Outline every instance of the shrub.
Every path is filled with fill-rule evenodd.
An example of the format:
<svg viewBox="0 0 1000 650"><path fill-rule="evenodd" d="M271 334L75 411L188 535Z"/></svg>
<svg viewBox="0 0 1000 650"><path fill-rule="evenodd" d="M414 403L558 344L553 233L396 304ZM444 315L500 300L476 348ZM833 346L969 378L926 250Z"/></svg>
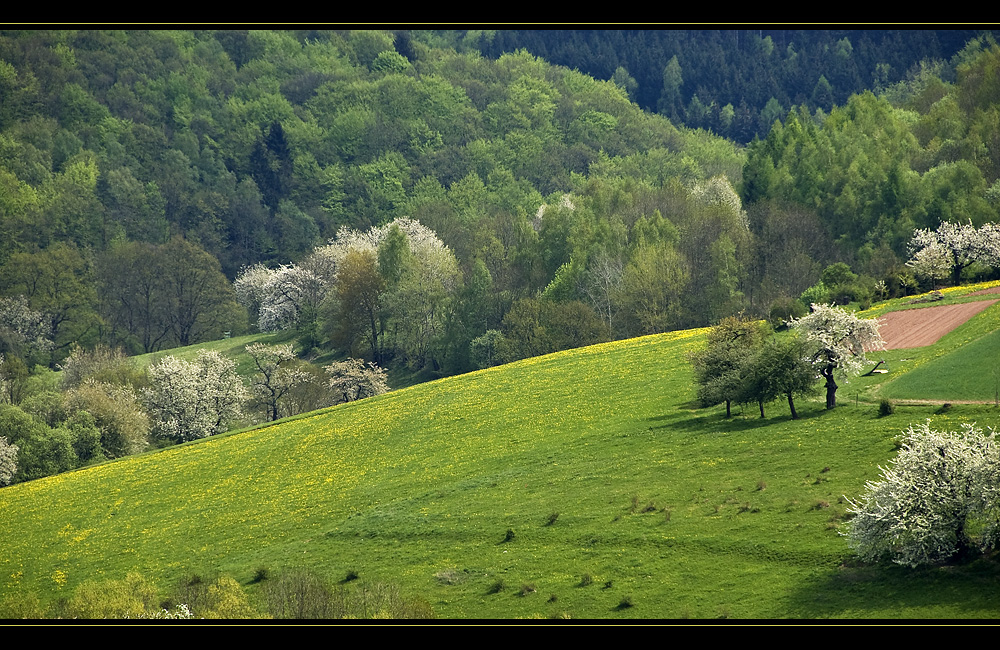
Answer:
<svg viewBox="0 0 1000 650"><path fill-rule="evenodd" d="M144 451L149 445L150 419L140 404L137 395L131 387L87 380L82 384L66 392L66 408L71 413L86 411L93 416L100 434L101 447L105 456L113 459Z"/></svg>
<svg viewBox="0 0 1000 650"><path fill-rule="evenodd" d="M872 562L887 558L898 564L909 566L939 562L964 555L976 548L983 550L994 548L1000 536L1000 489L994 479L1000 466L1000 455L993 432L987 435L973 425L965 425L962 432L941 432L932 430L926 422L905 432L901 449L890 468L881 468L883 480L868 483L866 492L856 501L848 500L850 513L854 514L846 534L850 546L865 561Z"/></svg>
<svg viewBox="0 0 1000 650"><path fill-rule="evenodd" d="M66 614L69 618L88 619L107 619L144 618L159 609L156 590L144 577L137 573L130 573L122 580L88 581L81 583L76 589L66 605Z"/></svg>
<svg viewBox="0 0 1000 650"><path fill-rule="evenodd" d="M887 398L882 398L879 403L879 416L882 417L894 414L895 412L895 407L893 403Z"/></svg>
<svg viewBox="0 0 1000 650"><path fill-rule="evenodd" d="M281 573L275 580L269 580L264 589L268 610L275 619L329 619L338 617L338 609L335 605L333 591L321 577L307 570L292 570Z"/></svg>
<svg viewBox="0 0 1000 650"><path fill-rule="evenodd" d="M486 594L495 594L499 593L506 588L505 582L501 579L497 579L488 589Z"/></svg>
<svg viewBox="0 0 1000 650"><path fill-rule="evenodd" d="M206 608L200 614L207 619L251 619L260 618L260 614L250 605L247 595L237 581L231 577L223 575L207 588Z"/></svg>

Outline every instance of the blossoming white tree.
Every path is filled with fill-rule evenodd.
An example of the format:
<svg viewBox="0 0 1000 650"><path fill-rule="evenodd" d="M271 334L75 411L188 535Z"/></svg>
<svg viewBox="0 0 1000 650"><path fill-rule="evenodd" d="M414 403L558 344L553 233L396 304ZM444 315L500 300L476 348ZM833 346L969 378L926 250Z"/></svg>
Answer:
<svg viewBox="0 0 1000 650"><path fill-rule="evenodd" d="M900 565L913 566L944 561L978 547L983 550L994 547L1000 535L1000 490L996 478L1000 463L1000 454L993 431L986 435L974 425L964 425L961 432L938 432L926 423L906 430L900 453L889 468L881 468L882 481L867 482L865 494L856 501L849 500L849 511L855 514L846 533L850 547L864 560L871 562L887 558Z"/></svg>
<svg viewBox="0 0 1000 650"><path fill-rule="evenodd" d="M919 275L936 279L946 277L945 269L951 274L953 284L959 285L962 271L976 262L990 266L1000 265L1000 225L988 223L977 229L972 223L962 224L943 221L936 230L924 229L916 229L909 245L912 260L906 263Z"/></svg>
<svg viewBox="0 0 1000 650"><path fill-rule="evenodd" d="M811 314L788 322L789 327L796 328L804 332L807 343L811 348L811 360L814 368L826 381L826 409L833 409L836 405L836 391L838 387L834 378L835 371L839 370L845 374L857 373L867 362L864 352L882 348L884 343L878 329L878 322L873 319L862 319L843 309L832 306L813 304Z"/></svg>
<svg viewBox="0 0 1000 650"><path fill-rule="evenodd" d="M201 350L193 363L168 355L149 368L150 386L143 390L144 401L154 422L154 434L182 442L225 432L233 422L242 415L242 407L247 398L247 390L235 369L235 363L214 351Z"/></svg>
<svg viewBox="0 0 1000 650"><path fill-rule="evenodd" d="M0 486L8 485L16 474L17 466L16 462L19 449L17 445L8 443L6 436L0 438Z"/></svg>
<svg viewBox="0 0 1000 650"><path fill-rule="evenodd" d="M387 378L385 370L370 362L366 363L359 359L348 359L342 362L335 362L325 367L326 372L331 375L329 386L332 391L346 402L381 394L388 392Z"/></svg>

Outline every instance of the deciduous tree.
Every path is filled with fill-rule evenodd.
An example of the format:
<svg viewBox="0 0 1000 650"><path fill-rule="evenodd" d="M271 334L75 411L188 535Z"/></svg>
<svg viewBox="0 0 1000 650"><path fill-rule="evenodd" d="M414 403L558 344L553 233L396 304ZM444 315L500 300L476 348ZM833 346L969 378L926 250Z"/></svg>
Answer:
<svg viewBox="0 0 1000 650"><path fill-rule="evenodd" d="M224 432L242 415L242 407L247 398L247 390L235 370L235 363L214 351L201 350L194 363L185 361L169 355L149 368L150 386L143 390L143 397L154 422L154 434L178 442L184 442Z"/></svg>
<svg viewBox="0 0 1000 650"><path fill-rule="evenodd" d="M844 374L856 373L868 362L864 355L866 351L882 348L884 344L878 330L878 322L873 319L862 319L843 309L830 306L812 304L812 313L801 318L790 321L789 326L803 332L808 346L813 367L826 381L826 409L835 408L837 385L833 376L837 370Z"/></svg>
<svg viewBox="0 0 1000 650"><path fill-rule="evenodd" d="M747 367L763 344L764 330L761 323L741 316L723 318L708 334L708 345L702 350L691 355L690 359L694 367L696 379L699 385L697 396L702 405L707 406L726 402L726 417L731 417L731 403L742 400L750 393L747 389Z"/></svg>
<svg viewBox="0 0 1000 650"><path fill-rule="evenodd" d="M345 402L353 401L367 397L382 394L388 391L386 371L371 362L366 363L359 359L348 359L342 362L335 362L325 367L326 372L330 375L329 386L332 391Z"/></svg>
<svg viewBox="0 0 1000 650"><path fill-rule="evenodd" d="M246 351L252 358L257 370L251 382L251 390L259 403L263 405L270 420L274 421L281 417L281 404L286 395L301 383L308 381L311 377L310 373L295 367L291 364L297 359L290 344L271 346L261 343L246 345Z"/></svg>
<svg viewBox="0 0 1000 650"><path fill-rule="evenodd" d="M19 449L18 445L8 443L6 437L0 437L0 486L8 485L12 481L17 469L17 456Z"/></svg>
<svg viewBox="0 0 1000 650"><path fill-rule="evenodd" d="M882 480L867 483L865 493L856 501L850 501L850 511L855 514L847 530L848 543L862 559L869 562L887 558L896 563L908 566L940 562L964 554L977 547L984 550L994 548L1000 536L1000 487L995 480L1000 466L1000 452L993 431L986 435L974 425L965 424L960 432L931 430L929 422L908 429L904 435L900 452L889 468L881 468Z"/></svg>

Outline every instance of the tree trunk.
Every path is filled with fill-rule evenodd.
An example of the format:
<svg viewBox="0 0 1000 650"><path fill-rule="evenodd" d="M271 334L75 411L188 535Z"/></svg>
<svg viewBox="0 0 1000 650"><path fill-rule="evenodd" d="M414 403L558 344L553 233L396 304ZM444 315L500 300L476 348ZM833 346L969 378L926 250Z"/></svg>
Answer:
<svg viewBox="0 0 1000 650"><path fill-rule="evenodd" d="M826 409L833 409L836 405L836 392L838 387L834 379L834 368L831 366L821 372L821 375L826 378Z"/></svg>
<svg viewBox="0 0 1000 650"><path fill-rule="evenodd" d="M730 399L725 401L726 405L726 418L731 418L731 403Z"/></svg>
<svg viewBox="0 0 1000 650"><path fill-rule="evenodd" d="M793 400L793 396L791 392L788 392L787 395L788 402L790 409L791 413L791 417L793 420L798 419L798 416L794 406Z"/></svg>
<svg viewBox="0 0 1000 650"><path fill-rule="evenodd" d="M758 402L759 406L760 414L761 419L765 419L764 405L763 401Z"/></svg>

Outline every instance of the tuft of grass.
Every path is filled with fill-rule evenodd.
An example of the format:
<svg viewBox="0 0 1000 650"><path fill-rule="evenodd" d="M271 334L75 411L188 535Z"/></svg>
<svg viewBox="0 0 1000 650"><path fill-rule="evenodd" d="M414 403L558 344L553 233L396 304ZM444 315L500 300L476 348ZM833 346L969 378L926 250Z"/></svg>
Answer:
<svg viewBox="0 0 1000 650"><path fill-rule="evenodd" d="M588 573L586 573L581 576L581 579L579 585L581 587L585 587L591 585L593 582L593 577Z"/></svg>
<svg viewBox="0 0 1000 650"><path fill-rule="evenodd" d="M537 591L537 589L534 583L524 583L521 587L519 593L522 597L526 596Z"/></svg>
<svg viewBox="0 0 1000 650"><path fill-rule="evenodd" d="M515 534L512 529L508 528L504 537L501 543L509 543L515 539Z"/></svg>
<svg viewBox="0 0 1000 650"><path fill-rule="evenodd" d="M437 572L434 575L435 580L441 584L450 585L458 584L463 581L465 575L454 568L449 568Z"/></svg>
<svg viewBox="0 0 1000 650"><path fill-rule="evenodd" d="M486 593L491 595L493 594L497 594L505 590L506 585L503 579L499 579L492 583L489 587Z"/></svg>
<svg viewBox="0 0 1000 650"><path fill-rule="evenodd" d="M257 584L264 581L268 579L270 575L270 570L266 567L258 567L255 571L254 575L251 580L251 584Z"/></svg>
<svg viewBox="0 0 1000 650"><path fill-rule="evenodd" d="M634 607L634 603L632 595L629 594L622 597L619 603L616 607L617 610L621 610L628 609Z"/></svg>
<svg viewBox="0 0 1000 650"><path fill-rule="evenodd" d="M546 521L545 526L550 526L554 524L557 520L559 516L559 512L553 512L547 517Z"/></svg>
<svg viewBox="0 0 1000 650"><path fill-rule="evenodd" d="M359 579L359 575L358 571L354 570L349 570L342 581L342 583L346 583L354 581Z"/></svg>

